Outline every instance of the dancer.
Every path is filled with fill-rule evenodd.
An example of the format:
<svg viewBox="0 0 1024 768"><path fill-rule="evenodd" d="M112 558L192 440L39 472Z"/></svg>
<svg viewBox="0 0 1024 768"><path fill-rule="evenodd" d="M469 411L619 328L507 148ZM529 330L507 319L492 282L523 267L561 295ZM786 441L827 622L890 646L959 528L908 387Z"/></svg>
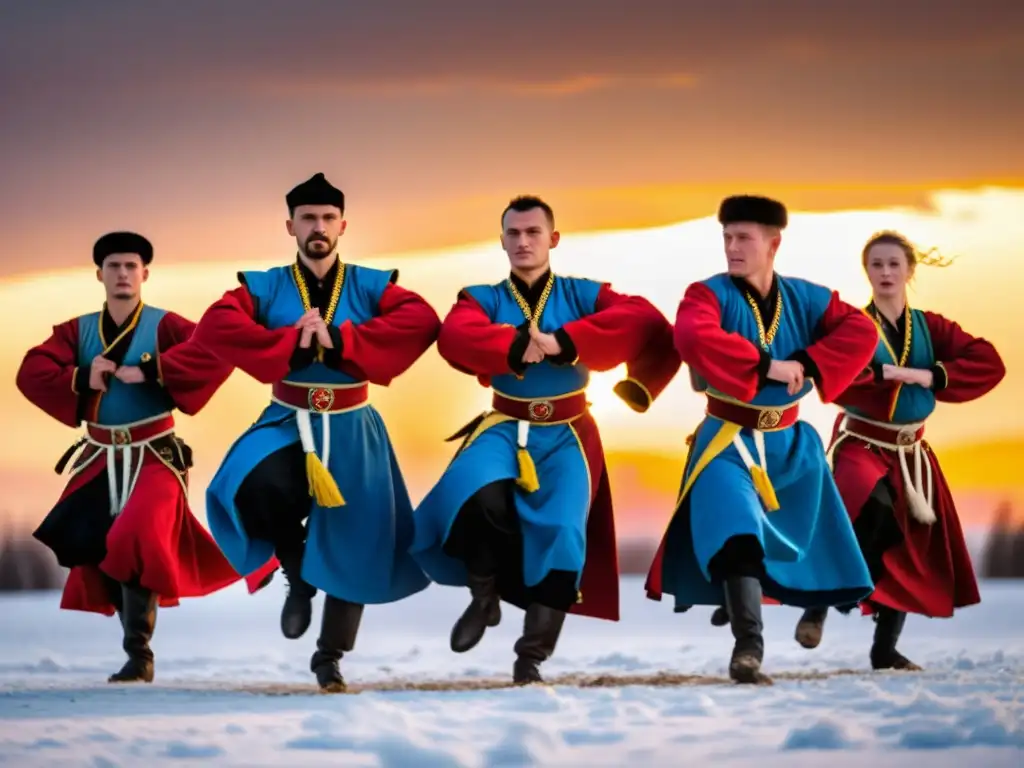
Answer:
<svg viewBox="0 0 1024 768"><path fill-rule="evenodd" d="M86 421L86 434L66 451L55 468L59 475L71 464L70 477L58 501L33 534L52 550L60 565L70 569L60 608L119 616L123 627L123 648L128 657L123 667L108 678L111 683L154 680L154 656L149 644L155 630L157 607L178 606L180 598L204 596L238 581L239 576L189 509L187 494L192 451L176 434L172 410L198 414L232 370L188 342L196 325L176 313L142 303L142 285L148 278L154 248L146 238L133 232L112 232L97 239L92 256L107 297L101 310L57 324L48 340L28 351L16 376L17 387L28 400L58 421L73 428Z"/></svg>
<svg viewBox="0 0 1024 768"><path fill-rule="evenodd" d="M244 575L264 572L266 562L280 566L290 586L280 617L284 637L301 638L311 623L313 597L318 588L326 593L319 638L309 666L322 689L333 692L346 690L338 660L354 647L364 605L395 602L427 588L429 581L407 552L413 534L412 505L383 420L368 400L370 383L384 387L410 367L435 342L441 321L421 296L397 285L398 272L343 263L336 249L346 227L344 194L319 173L287 192L288 233L296 238L299 253L292 265L239 273L240 287L227 292L201 318L194 340L271 388L271 403L231 447L207 490L207 510L212 532L233 565Z"/></svg>
<svg viewBox="0 0 1024 768"><path fill-rule="evenodd" d="M678 611L695 604L720 605L724 599L735 642L728 673L741 683L771 682L760 670L764 652L761 606L764 597L789 605L842 604L871 593L870 576L828 468L821 440L811 425L798 420L799 402L815 385L822 400L831 403L869 363L878 336L870 319L826 287L775 273L774 262L789 217L783 204L763 197L739 196L724 199L717 214L723 230L728 272L688 286L679 308L675 328L676 346L707 398L707 415L695 431L676 508L647 577L648 597L659 601L663 593L674 594Z"/></svg>
<svg viewBox="0 0 1024 768"><path fill-rule="evenodd" d="M501 618L501 599L525 610L523 634L515 646L514 683L542 682L538 666L553 653L567 612L618 621L618 567L611 495L598 428L588 410L586 391L591 371L606 371L626 363L628 376L614 390L634 411L645 412L681 367L668 320L647 299L615 293L607 283L553 274L548 252L560 242L551 207L537 196L514 198L503 211L501 242L512 268L508 277L497 284L465 287L443 323L437 349L449 364L493 390L492 409L471 422L449 440L465 438L447 470L415 511L416 537L411 552L435 582L469 588L471 602L453 627L450 640L453 652L470 651Z"/></svg>
<svg viewBox="0 0 1024 768"><path fill-rule="evenodd" d="M919 265L949 265L932 252L920 253L904 235L886 230L871 237L862 251L862 263L872 287L872 301L865 310L878 327L878 341L869 373L835 399L844 410L837 419L830 448L835 477L876 588L862 605L862 613L873 615L876 624L870 658L873 669L921 669L895 649L908 613L932 617L951 617L955 610L981 602L974 571L951 493L934 452L923 439L926 422L939 402L962 403L980 398L996 387L1006 374L1003 362L990 341L967 334L958 324L938 314L911 308L905 290ZM808 607L797 625L796 638L807 649L820 644L827 607ZM847 614L857 605L839 606Z"/></svg>

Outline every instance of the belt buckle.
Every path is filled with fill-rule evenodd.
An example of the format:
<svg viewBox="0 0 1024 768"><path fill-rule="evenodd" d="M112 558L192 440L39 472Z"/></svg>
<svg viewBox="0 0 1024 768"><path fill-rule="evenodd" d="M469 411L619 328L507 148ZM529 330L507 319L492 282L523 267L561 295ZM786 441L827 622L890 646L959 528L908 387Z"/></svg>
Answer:
<svg viewBox="0 0 1024 768"><path fill-rule="evenodd" d="M555 408L553 403L549 400L534 400L529 403L527 407L529 418L534 421L547 421L553 416Z"/></svg>
<svg viewBox="0 0 1024 768"><path fill-rule="evenodd" d="M130 430L123 428L113 428L111 431L111 435L112 443L117 446L122 446L130 444L132 442Z"/></svg>
<svg viewBox="0 0 1024 768"><path fill-rule="evenodd" d="M896 443L900 446L912 446L916 441L916 430L908 427L903 427L897 433Z"/></svg>
<svg viewBox="0 0 1024 768"><path fill-rule="evenodd" d="M777 426L782 420L783 411L773 408L760 410L757 420L757 430L771 429Z"/></svg>
<svg viewBox="0 0 1024 768"><path fill-rule="evenodd" d="M314 412L321 413L325 412L330 409L333 404L335 399L335 395L333 390L325 387L315 387L308 390L307 400L310 410Z"/></svg>

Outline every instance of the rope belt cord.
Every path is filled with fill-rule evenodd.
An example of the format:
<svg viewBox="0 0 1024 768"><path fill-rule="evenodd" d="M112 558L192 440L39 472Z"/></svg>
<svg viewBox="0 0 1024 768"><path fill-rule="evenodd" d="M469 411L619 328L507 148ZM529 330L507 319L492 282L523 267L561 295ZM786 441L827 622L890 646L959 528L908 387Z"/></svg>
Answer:
<svg viewBox="0 0 1024 768"><path fill-rule="evenodd" d="M317 453L312 427L312 413L306 410L295 410L296 420L301 444L305 453ZM322 431L321 450L318 455L324 467L328 466L330 455L330 415L327 411L320 414Z"/></svg>
<svg viewBox="0 0 1024 768"><path fill-rule="evenodd" d="M926 525L932 525L938 520L933 505L933 494L934 486L931 462L924 455L924 450L921 438L915 437L911 443L889 442L858 433L849 423L851 418L877 428L897 433L912 433L916 435L925 426L924 422L896 425L891 423L872 420L856 415L845 414L839 428L837 437L829 451L828 457L830 462L838 444L847 437L852 437L873 446L897 453L909 509L913 518ZM914 476L911 477L906 454L908 450L913 450Z"/></svg>
<svg viewBox="0 0 1024 768"><path fill-rule="evenodd" d="M78 457L86 450L87 446L93 446L99 449L78 471L83 469L101 454L105 456L111 517L116 517L123 511L137 484L141 472L145 450L153 451L154 455L158 455L152 447L152 442L173 433L173 427L160 433L124 444L110 444L95 440L92 436L87 433L77 454ZM120 489L117 480L117 463L119 451L122 468Z"/></svg>

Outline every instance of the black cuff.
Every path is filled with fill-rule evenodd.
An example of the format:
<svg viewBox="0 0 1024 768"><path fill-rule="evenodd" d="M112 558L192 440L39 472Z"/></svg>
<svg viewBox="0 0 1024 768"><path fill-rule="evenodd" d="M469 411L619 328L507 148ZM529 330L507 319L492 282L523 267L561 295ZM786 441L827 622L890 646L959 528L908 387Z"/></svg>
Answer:
<svg viewBox="0 0 1024 768"><path fill-rule="evenodd" d="M940 391L946 388L949 382L947 373L944 366L937 364L931 367L930 369L933 375L933 381L931 389L934 393Z"/></svg>
<svg viewBox="0 0 1024 768"><path fill-rule="evenodd" d="M884 377L883 364L879 363L873 363L869 366L873 374L874 383L878 384L884 382Z"/></svg>
<svg viewBox="0 0 1024 768"><path fill-rule="evenodd" d="M147 383L156 383L159 379L159 369L157 363L157 358L154 356L150 356L141 361L138 366L142 372Z"/></svg>
<svg viewBox="0 0 1024 768"><path fill-rule="evenodd" d="M316 359L316 355L315 348L312 343L309 348L302 348L297 343L289 362L289 371L292 372L304 369L312 365Z"/></svg>
<svg viewBox="0 0 1024 768"><path fill-rule="evenodd" d="M332 324L327 326L333 347L324 349L323 361L324 365L337 371L340 367L342 358L343 341L338 327Z"/></svg>
<svg viewBox="0 0 1024 768"><path fill-rule="evenodd" d="M522 376L528 365L521 360L528 346L530 338L529 333L529 324L525 322L517 328L517 334L510 346L509 352L507 358L508 366L513 373L518 376Z"/></svg>
<svg viewBox="0 0 1024 768"><path fill-rule="evenodd" d="M759 349L760 356L757 368L758 383L757 388L759 392L770 383L768 377L769 370L772 362L772 357L763 349Z"/></svg>
<svg viewBox="0 0 1024 768"><path fill-rule="evenodd" d="M820 372L817 366L813 360L805 350L797 350L788 357L789 360L798 362L803 366L805 378L811 378L820 381Z"/></svg>
<svg viewBox="0 0 1024 768"><path fill-rule="evenodd" d="M548 356L546 360L555 365L572 365L578 360L578 353L574 343L567 333L563 328L560 328L553 333L561 348L561 353L556 356Z"/></svg>
<svg viewBox="0 0 1024 768"><path fill-rule="evenodd" d="M90 375L90 366L81 366L76 369L74 379L74 390L80 395L84 395L92 391L89 383Z"/></svg>

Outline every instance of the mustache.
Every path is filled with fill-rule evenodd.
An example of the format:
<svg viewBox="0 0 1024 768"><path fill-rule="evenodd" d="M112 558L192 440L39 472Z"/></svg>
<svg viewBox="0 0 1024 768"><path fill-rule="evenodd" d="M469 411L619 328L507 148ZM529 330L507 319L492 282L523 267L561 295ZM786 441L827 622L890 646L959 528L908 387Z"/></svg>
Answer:
<svg viewBox="0 0 1024 768"><path fill-rule="evenodd" d="M308 244L315 241L320 241L326 243L330 243L329 239L325 236L314 233L307 238L306 243Z"/></svg>

